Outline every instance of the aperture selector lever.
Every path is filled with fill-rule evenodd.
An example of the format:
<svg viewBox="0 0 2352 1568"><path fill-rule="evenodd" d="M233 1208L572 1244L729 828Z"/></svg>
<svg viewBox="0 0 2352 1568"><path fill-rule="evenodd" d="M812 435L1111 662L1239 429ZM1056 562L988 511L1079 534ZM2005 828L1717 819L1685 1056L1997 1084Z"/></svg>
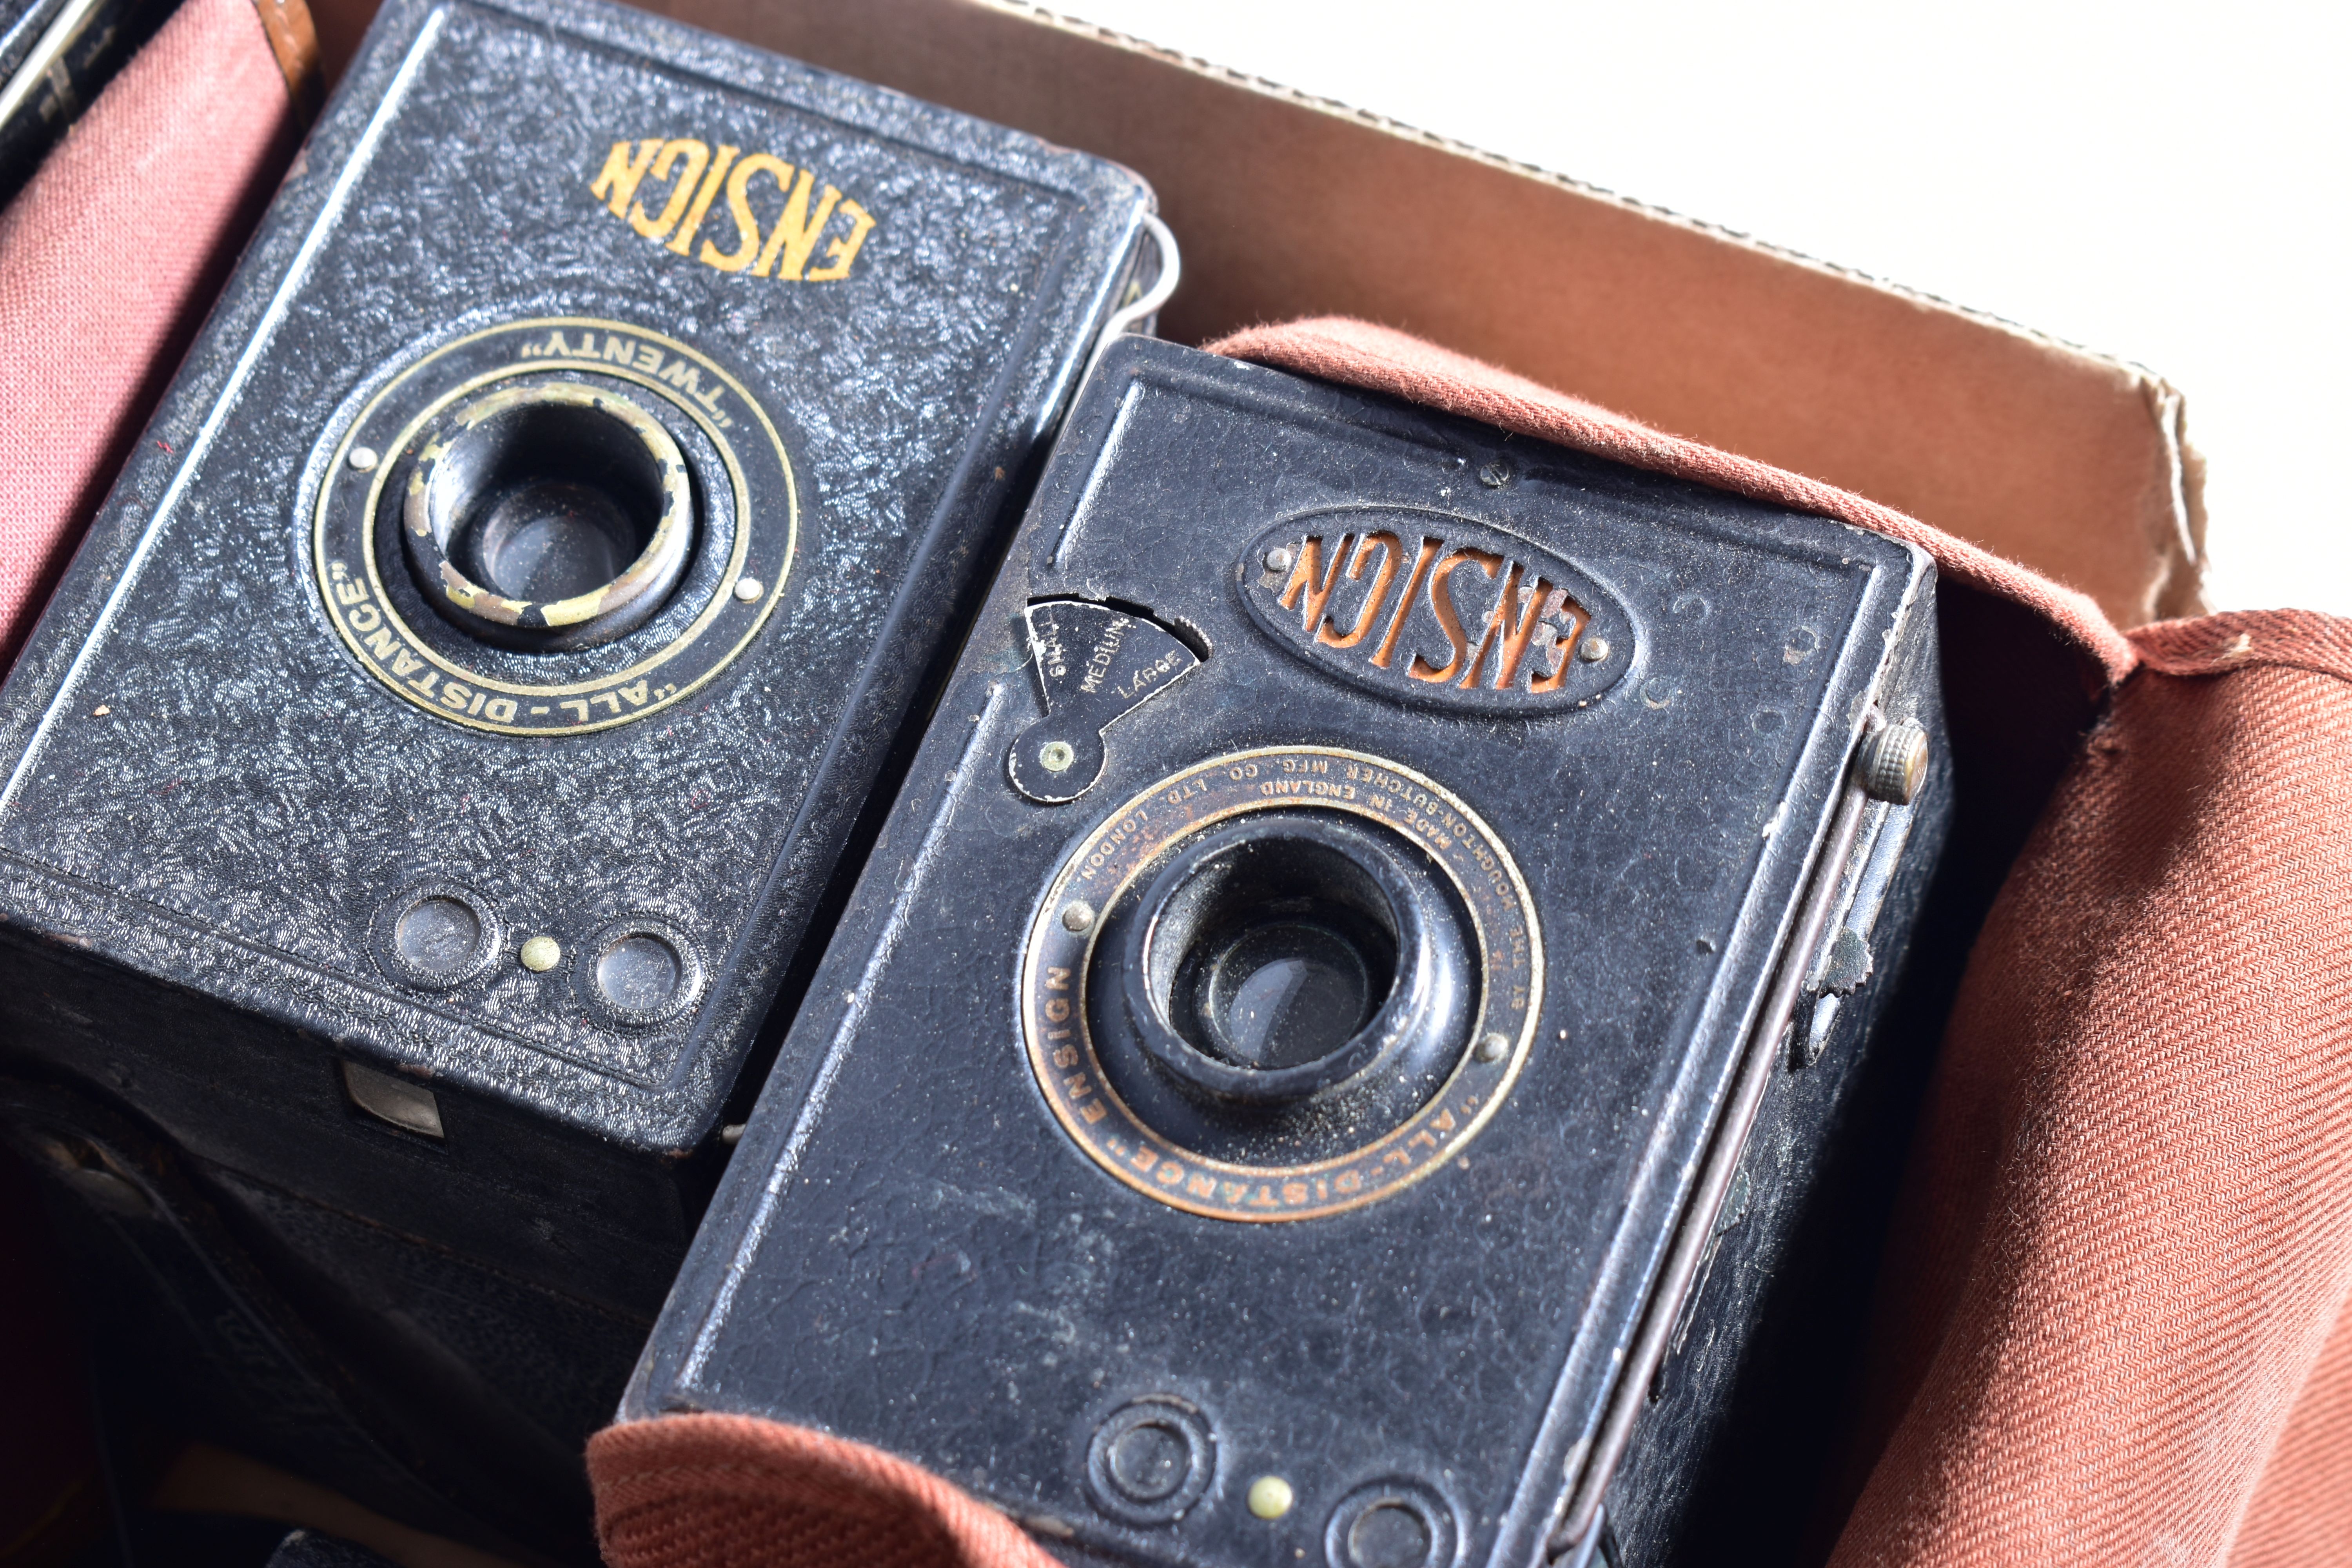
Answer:
<svg viewBox="0 0 2352 1568"><path fill-rule="evenodd" d="M1030 651L1048 713L1016 737L1006 760L1010 780L1022 795L1042 804L1059 805L1079 798L1099 778L1105 763L1104 729L1154 697L1201 663L1201 658L1171 630L1142 616L1090 600L1048 600L1031 605L1024 610Z"/></svg>

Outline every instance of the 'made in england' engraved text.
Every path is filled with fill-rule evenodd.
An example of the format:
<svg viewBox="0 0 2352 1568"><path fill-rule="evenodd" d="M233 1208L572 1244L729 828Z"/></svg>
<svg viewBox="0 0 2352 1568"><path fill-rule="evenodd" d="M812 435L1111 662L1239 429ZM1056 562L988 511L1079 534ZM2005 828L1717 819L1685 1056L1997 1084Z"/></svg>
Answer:
<svg viewBox="0 0 2352 1568"><path fill-rule="evenodd" d="M1336 748L1270 748L1217 757L1163 781L1119 807L1070 856L1048 889L1029 933L1021 976L1023 1028L1032 1068L1055 1117L1097 1164L1129 1186L1180 1209L1211 1217L1254 1222L1306 1219L1344 1211L1392 1194L1454 1158L1497 1110L1522 1068L1535 1028L1543 958L1533 900L1506 848L1476 814L1434 782L1392 763ZM1207 1158L1177 1145L1142 1122L1105 1082L1087 1026L1086 988L1101 921L1073 933L1060 915L1075 900L1105 910L1176 841L1241 813L1302 806L1334 809L1382 824L1419 846L1443 868L1472 916L1483 958L1483 995L1469 1039L1500 1033L1511 1048L1492 1061L1466 1049L1454 1073L1418 1112L1374 1141L1335 1158L1281 1167L1244 1166Z"/></svg>

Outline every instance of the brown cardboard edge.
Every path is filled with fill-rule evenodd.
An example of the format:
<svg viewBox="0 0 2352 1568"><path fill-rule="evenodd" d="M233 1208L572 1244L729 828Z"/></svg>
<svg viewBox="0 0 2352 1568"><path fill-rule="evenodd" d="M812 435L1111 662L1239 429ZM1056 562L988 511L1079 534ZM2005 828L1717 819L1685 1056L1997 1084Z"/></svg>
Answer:
<svg viewBox="0 0 2352 1568"><path fill-rule="evenodd" d="M1347 314L1398 327L1667 430L1862 493L2088 593L2123 626L2197 609L2201 522L2174 392L2148 372L2017 327L1578 184L1570 180L1010 0L879 0L836 9L797 0L660 0L667 15L1124 162L1153 183L1188 257L1188 283L1162 317L1170 335L1195 342L1253 324L1312 314Z"/></svg>
<svg viewBox="0 0 2352 1568"><path fill-rule="evenodd" d="M807 0L646 0L669 16L1123 162L1150 180L1186 252L1187 283L1161 317L1168 335L1198 342L1253 325L1308 315L1348 315L1392 325L1662 429L1867 496L2090 595L2121 627L2201 612L2202 464L2187 441L2180 394L2148 371L2006 321L1589 186L1574 180L1013 0L873 0L845 7ZM331 70L355 47L370 0L323 0L319 32Z"/></svg>
<svg viewBox="0 0 2352 1568"><path fill-rule="evenodd" d="M1167 62L1188 71L1500 171L1595 200L1862 288L1895 296L2017 338L2101 374L2128 378L2143 393L2170 486L2167 500L2171 537L2158 548L2166 566L2151 595L2151 618L2175 618L2205 613L2201 582L2206 519L2202 493L2204 463L2186 437L2185 395L2147 367L1963 303L1787 247L1384 115L1304 91L1023 0L961 0L964 3L1001 11L1109 47Z"/></svg>

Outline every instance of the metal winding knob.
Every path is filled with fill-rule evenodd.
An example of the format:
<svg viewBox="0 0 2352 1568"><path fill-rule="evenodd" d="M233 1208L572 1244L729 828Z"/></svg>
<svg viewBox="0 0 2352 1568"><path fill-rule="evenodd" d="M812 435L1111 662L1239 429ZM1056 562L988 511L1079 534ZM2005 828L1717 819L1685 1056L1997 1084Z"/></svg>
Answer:
<svg viewBox="0 0 2352 1568"><path fill-rule="evenodd" d="M1924 782L1929 758L1929 742L1925 729L1912 721L1878 727L1864 738L1855 760L1856 780L1870 797L1899 805L1909 805Z"/></svg>

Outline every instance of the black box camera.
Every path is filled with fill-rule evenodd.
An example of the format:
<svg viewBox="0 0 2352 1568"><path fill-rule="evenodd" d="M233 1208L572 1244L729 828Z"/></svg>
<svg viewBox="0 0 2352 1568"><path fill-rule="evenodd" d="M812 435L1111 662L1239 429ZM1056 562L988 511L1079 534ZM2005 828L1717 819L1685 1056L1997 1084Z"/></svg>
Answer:
<svg viewBox="0 0 2352 1568"><path fill-rule="evenodd" d="M1169 345L1128 340L1089 380L631 1387L625 1416L709 1410L797 1422L875 1445L957 1479L1065 1551L1173 1564L1431 1568L1590 1559L1607 1515L1627 1551L1673 1536L1684 1479L1710 1449L1759 1315L1755 1292L1809 1201L1811 1165L1895 973L1948 812L1929 561L1887 538L1346 390Z"/></svg>
<svg viewBox="0 0 2352 1568"><path fill-rule="evenodd" d="M1174 267L1140 180L1096 159L614 5L509 0L393 0L380 18L0 698L0 1011L8 1126L86 1212L68 1228L94 1247L151 1391L191 1386L184 1420L428 1527L462 1530L428 1493L526 1541L556 1514L585 1531L580 1444L608 1415L708 1195L735 1079L855 858L870 794L891 777L979 598L1049 431L1101 334L1135 316Z"/></svg>

